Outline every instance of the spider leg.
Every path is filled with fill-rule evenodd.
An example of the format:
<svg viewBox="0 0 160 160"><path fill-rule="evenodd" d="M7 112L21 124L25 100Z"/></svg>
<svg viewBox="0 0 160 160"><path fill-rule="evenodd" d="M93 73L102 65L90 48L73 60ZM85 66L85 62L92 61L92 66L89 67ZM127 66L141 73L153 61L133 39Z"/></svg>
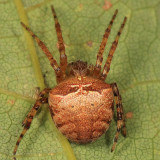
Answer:
<svg viewBox="0 0 160 160"><path fill-rule="evenodd" d="M111 84L113 92L115 99L116 106L117 110L117 131L115 135L114 142L113 146L112 147L111 152L114 151L115 147L116 146L119 135L121 129L122 127L122 132L124 136L126 136L126 132L125 121L125 117L123 112L122 99L120 93L119 95L119 91L116 83L112 83L114 84Z"/></svg>
<svg viewBox="0 0 160 160"><path fill-rule="evenodd" d="M107 75L109 72L112 59L114 53L117 47L119 38L120 38L120 36L125 25L127 18L128 17L125 17L123 23L122 23L120 28L114 41L112 44L111 48L109 52L109 55L108 56L105 64L103 70L101 77L101 79L105 80L107 76Z"/></svg>
<svg viewBox="0 0 160 160"><path fill-rule="evenodd" d="M35 97L35 99L37 99L40 93L40 87L37 87L35 88L35 94L34 97ZM28 117L28 115L25 117L24 121L22 122L22 128L27 120ZM36 97L35 96L36 96Z"/></svg>
<svg viewBox="0 0 160 160"><path fill-rule="evenodd" d="M55 71L57 80L57 82L61 81L63 77L62 78L61 71L61 70L56 61L53 57L52 55L44 43L31 31L29 27L27 27L22 21L21 24L31 35L36 41L37 43L45 54L49 60L52 67Z"/></svg>
<svg viewBox="0 0 160 160"><path fill-rule="evenodd" d="M93 76L94 69L94 65L91 64L87 66L87 75L92 76Z"/></svg>
<svg viewBox="0 0 160 160"><path fill-rule="evenodd" d="M99 75L101 71L101 67L103 59L103 53L107 42L108 38L109 37L113 22L114 22L114 18L115 19L118 12L118 10L115 10L115 12L113 16L107 29L106 29L104 34L103 37L101 44L99 48L99 51L97 55L96 66L95 64L94 73L92 73L96 76L100 76Z"/></svg>
<svg viewBox="0 0 160 160"><path fill-rule="evenodd" d="M13 154L15 156L18 148L19 144L21 141L23 137L27 131L29 129L32 122L33 118L37 112L41 105L48 102L48 98L44 96L49 93L50 89L51 88L46 88L42 91L41 91L34 105L31 110L28 114L26 118L23 123L24 128L23 129L16 143L16 145L14 149ZM14 160L16 160L16 159L14 156Z"/></svg>
<svg viewBox="0 0 160 160"><path fill-rule="evenodd" d="M51 8L55 23L55 27L57 35L58 42L59 46L60 58L60 67L64 77L66 76L65 73L67 65L67 57L65 53L65 48L63 39L62 34L61 28L57 18L56 13L52 4Z"/></svg>

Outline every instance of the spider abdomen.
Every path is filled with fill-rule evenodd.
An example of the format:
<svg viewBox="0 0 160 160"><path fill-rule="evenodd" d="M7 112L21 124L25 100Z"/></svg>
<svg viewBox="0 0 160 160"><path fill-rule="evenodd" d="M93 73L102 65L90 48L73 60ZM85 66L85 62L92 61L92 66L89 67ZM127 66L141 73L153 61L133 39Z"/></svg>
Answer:
<svg viewBox="0 0 160 160"><path fill-rule="evenodd" d="M56 87L52 89L49 95L49 102L51 115L58 129L70 140L79 143L87 143L95 140L103 134L109 127L113 114L113 97L112 88L107 84L103 81L91 78L87 78L81 77L80 79L76 78L72 78L65 81L61 83ZM63 87L63 94L60 92Z"/></svg>

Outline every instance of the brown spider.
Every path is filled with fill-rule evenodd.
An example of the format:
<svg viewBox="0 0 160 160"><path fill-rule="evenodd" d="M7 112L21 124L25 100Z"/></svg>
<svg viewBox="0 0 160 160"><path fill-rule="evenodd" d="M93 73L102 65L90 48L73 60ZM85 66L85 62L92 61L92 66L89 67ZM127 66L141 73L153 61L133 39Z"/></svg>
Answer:
<svg viewBox="0 0 160 160"><path fill-rule="evenodd" d="M48 58L52 67L55 70L56 78L58 84L53 88L46 88L40 92L36 101L33 107L23 122L22 126L24 126L24 128L20 135L19 139L17 141L13 154L16 155L17 149L24 135L29 128L34 117L41 105L45 103L49 103L49 107L52 118L58 129L70 140L74 142L81 143L86 143L91 142L95 140L99 137L108 129L112 119L114 112L114 97L115 101L117 110L117 129L113 145L111 150L112 152L115 148L121 128L125 137L126 135L125 118L123 112L122 100L116 83L108 84L104 82L109 72L112 58L118 44L118 40L126 22L127 18L125 17L123 22L113 43L112 44L110 51L102 72L101 71L101 67L103 59L103 54L111 29L112 25L117 14L119 10L116 10L112 18L108 27L105 31L97 56L96 64L95 66L91 65L88 66L85 62L78 60L78 61L67 64L67 57L65 53L65 48L62 36L61 28L55 13L53 6L51 6L52 11L55 23L55 27L57 35L59 47L60 57L60 67L57 63L48 49L42 41L22 22L21 23L23 27L27 30L36 41ZM49 93L49 97L47 96Z"/></svg>

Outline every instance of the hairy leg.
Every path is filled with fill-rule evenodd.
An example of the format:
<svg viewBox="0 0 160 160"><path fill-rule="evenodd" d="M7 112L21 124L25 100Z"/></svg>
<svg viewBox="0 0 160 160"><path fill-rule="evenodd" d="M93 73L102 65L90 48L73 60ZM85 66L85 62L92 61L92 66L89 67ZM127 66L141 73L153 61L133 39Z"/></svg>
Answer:
<svg viewBox="0 0 160 160"><path fill-rule="evenodd" d="M39 46L45 54L49 60L52 67L55 71L57 80L57 82L59 82L63 79L61 70L56 61L53 57L52 55L44 43L32 32L30 28L26 26L23 22L21 22L22 26L27 30L36 41Z"/></svg>
<svg viewBox="0 0 160 160"><path fill-rule="evenodd" d="M114 143L112 147L111 152L114 151L115 147L116 146L119 135L121 129L122 127L122 132L124 136L126 136L126 132L125 121L125 117L123 112L122 99L120 93L119 95L119 91L116 83L112 83L114 84L111 84L113 92L115 99L116 106L117 110L117 129L116 134L114 139Z"/></svg>
<svg viewBox="0 0 160 160"><path fill-rule="evenodd" d="M120 28L114 41L112 44L111 49L110 49L108 57L104 66L104 68L102 72L101 79L105 80L109 72L112 59L114 53L116 49L118 44L118 40L119 40L121 34L127 20L127 17L125 17L123 22Z"/></svg>
<svg viewBox="0 0 160 160"><path fill-rule="evenodd" d="M101 67L103 59L103 54L107 41L110 34L111 28L115 18L118 12L118 10L116 10L112 18L112 20L111 20L109 25L107 29L106 29L104 34L103 37L101 44L99 48L99 53L98 51L96 63L94 70L94 76L99 76L99 75L101 71Z"/></svg>
<svg viewBox="0 0 160 160"><path fill-rule="evenodd" d="M93 76L93 74L95 66L91 64L90 63L87 67L87 75L92 76Z"/></svg>
<svg viewBox="0 0 160 160"><path fill-rule="evenodd" d="M48 102L48 98L44 96L49 93L50 89L49 88L45 88L44 90L40 92L38 97L34 105L31 110L28 114L24 121L23 122L22 126L24 126L24 127L17 141L16 145L14 149L13 154L16 155L16 154L19 144L21 141L23 137L27 131L30 127L31 124L34 117L41 105ZM14 158L14 160L16 160L15 156Z"/></svg>
<svg viewBox="0 0 160 160"><path fill-rule="evenodd" d="M65 48L63 39L62 34L61 28L57 18L56 13L52 4L51 8L55 23L55 25L58 41L59 46L60 58L60 67L64 77L65 77L65 73L67 65L67 57L65 53Z"/></svg>

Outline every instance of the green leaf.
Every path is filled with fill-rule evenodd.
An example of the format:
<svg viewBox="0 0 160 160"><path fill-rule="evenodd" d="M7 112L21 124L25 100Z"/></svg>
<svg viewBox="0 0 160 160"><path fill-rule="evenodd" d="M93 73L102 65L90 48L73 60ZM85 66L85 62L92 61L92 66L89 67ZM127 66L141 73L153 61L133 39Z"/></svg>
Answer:
<svg viewBox="0 0 160 160"><path fill-rule="evenodd" d="M118 9L119 13L114 23L104 55L104 62L107 57L110 46L123 20L124 15L128 17L127 23L121 36L119 44L113 59L110 72L107 81L108 83L117 82L122 96L123 104L125 113L132 112L133 117L126 120L127 134L126 138L120 135L115 151L112 153L110 152L116 130L116 123L114 120L106 134L93 143L82 145L68 142L59 132L53 124L47 105L43 106L35 117L31 126L19 146L17 154L17 159L30 160L51 160L49 159L78 160L105 160L132 160L137 159L154 160L158 160L160 156L160 106L160 47L159 43L160 39L160 0L112 0L108 1L100 0L60 0L12 0L0 0L0 64L1 68L0 73L0 151L0 160L8 160L13 158L12 153L16 142L22 130L21 124L27 114L35 102L36 96L36 86L42 89L47 86L53 88L56 84L55 74L53 70L44 54L31 37L20 25L21 20L30 27L47 46L59 63L59 55L57 47L57 39L52 15L50 7L53 3L61 26L66 47L66 53L70 62L80 59L90 63L95 64L97 52L105 30L115 10ZM112 8L106 9L105 3L111 4Z"/></svg>

